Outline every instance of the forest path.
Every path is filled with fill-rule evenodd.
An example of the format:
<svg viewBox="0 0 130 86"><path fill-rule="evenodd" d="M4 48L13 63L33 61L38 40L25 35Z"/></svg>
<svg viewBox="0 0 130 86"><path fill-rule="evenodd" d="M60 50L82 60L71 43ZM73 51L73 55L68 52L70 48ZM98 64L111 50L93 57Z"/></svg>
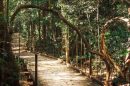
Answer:
<svg viewBox="0 0 130 86"><path fill-rule="evenodd" d="M100 86L98 85L97 85L90 80L90 79L85 76L84 77L81 73L77 72L71 68L69 68L65 65L60 63L60 61L56 59L47 57L46 56L42 56L38 55L38 76L39 86ZM34 75L35 69L35 61L34 54L28 52L24 52L19 55L21 55L20 58L22 58L27 62L28 70L29 68L32 72L32 75Z"/></svg>
<svg viewBox="0 0 130 86"><path fill-rule="evenodd" d="M51 58L44 55L45 56L38 55L38 79L39 85L37 86L99 86L94 83L88 78L87 77L82 75L81 73L77 72L73 69L72 68L68 68L65 64L61 64L60 61L55 58ZM26 44L22 38L20 36L19 33L14 33L12 37L13 41L12 39L12 47L13 53L17 56L21 55L20 56L20 58L24 59L24 62L28 63L27 64L27 69L32 72L30 73L33 75L33 79L35 75L35 59L34 54L29 52L24 49L26 49L25 44ZM20 41L19 39L20 38Z"/></svg>

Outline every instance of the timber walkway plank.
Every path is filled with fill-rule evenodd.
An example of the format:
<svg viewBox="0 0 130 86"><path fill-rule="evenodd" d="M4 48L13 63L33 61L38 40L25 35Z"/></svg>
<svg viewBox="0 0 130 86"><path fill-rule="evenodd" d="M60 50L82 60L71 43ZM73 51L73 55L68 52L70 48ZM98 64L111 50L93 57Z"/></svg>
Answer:
<svg viewBox="0 0 130 86"><path fill-rule="evenodd" d="M100 86L98 85L90 80L90 79L85 76L84 77L81 73L77 72L71 68L69 68L65 65L60 63L57 59L51 58L45 57L47 56L42 56L38 55L38 76L39 86ZM31 69L31 72L34 78L35 67L35 63L34 54L28 52L25 52L21 53L20 59L21 58L23 58L27 63L27 67L30 71Z"/></svg>

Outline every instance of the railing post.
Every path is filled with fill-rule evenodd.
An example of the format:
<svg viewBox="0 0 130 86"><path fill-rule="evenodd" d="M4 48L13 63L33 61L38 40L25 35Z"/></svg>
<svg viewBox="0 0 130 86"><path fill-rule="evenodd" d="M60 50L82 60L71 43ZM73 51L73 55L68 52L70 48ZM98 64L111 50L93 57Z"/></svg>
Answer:
<svg viewBox="0 0 130 86"><path fill-rule="evenodd" d="M38 56L36 52L35 55L35 86L38 86Z"/></svg>

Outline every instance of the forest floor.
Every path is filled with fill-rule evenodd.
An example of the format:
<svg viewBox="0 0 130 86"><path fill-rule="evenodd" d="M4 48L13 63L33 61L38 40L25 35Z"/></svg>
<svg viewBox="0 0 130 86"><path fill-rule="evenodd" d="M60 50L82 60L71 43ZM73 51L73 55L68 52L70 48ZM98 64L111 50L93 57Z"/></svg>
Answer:
<svg viewBox="0 0 130 86"><path fill-rule="evenodd" d="M90 79L73 69L68 67L64 64L61 64L60 61L54 58L50 58L46 56L42 56L38 55L38 83L39 85L37 86L100 86L98 85L90 80ZM33 54L29 52L23 52L20 57L24 59L25 60L27 64L27 67L30 71L31 69L31 72L34 78L35 68L35 61L34 54Z"/></svg>

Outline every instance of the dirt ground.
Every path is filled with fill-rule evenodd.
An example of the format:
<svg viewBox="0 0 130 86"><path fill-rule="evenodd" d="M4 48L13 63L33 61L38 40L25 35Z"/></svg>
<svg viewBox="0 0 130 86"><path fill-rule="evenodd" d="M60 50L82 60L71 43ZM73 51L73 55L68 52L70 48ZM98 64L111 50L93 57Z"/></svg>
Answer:
<svg viewBox="0 0 130 86"><path fill-rule="evenodd" d="M100 86L98 85L90 80L90 79L85 76L84 76L80 73L75 71L74 69L70 68L68 68L65 64L61 64L59 60L51 58L50 58L43 56L38 55L38 76L39 86ZM25 53L21 53L21 58L24 58L27 63L28 67L28 69L32 71L33 76L34 76L35 68L34 70L35 63L34 54L32 54L28 52L23 52Z"/></svg>

